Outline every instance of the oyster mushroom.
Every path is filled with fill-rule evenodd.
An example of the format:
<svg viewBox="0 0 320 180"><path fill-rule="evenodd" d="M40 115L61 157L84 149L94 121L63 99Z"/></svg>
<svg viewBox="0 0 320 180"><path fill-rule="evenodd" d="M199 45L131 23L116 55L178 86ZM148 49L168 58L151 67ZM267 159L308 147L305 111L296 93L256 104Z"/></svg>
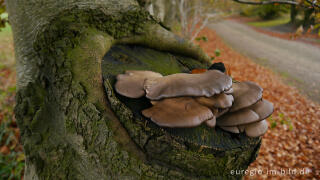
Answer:
<svg viewBox="0 0 320 180"><path fill-rule="evenodd" d="M174 74L158 78L147 79L144 84L144 88L146 92L146 97L152 100L158 100L162 98L176 97L183 96L203 96L210 97L216 94L222 93L222 92L231 88L232 84L232 79L228 76L221 72L216 70L210 70L206 72L201 74L192 74L182 73Z"/></svg>
<svg viewBox="0 0 320 180"><path fill-rule="evenodd" d="M149 118L155 123L160 126L165 127L175 128L180 127L194 127L199 125L208 120L210 120L209 124L212 125L216 119L210 109L198 103L191 97L177 97L175 98L168 98L158 101L150 108L143 110L142 113L145 117Z"/></svg>
<svg viewBox="0 0 320 180"><path fill-rule="evenodd" d="M265 119L273 113L273 105L268 101L262 99L263 88L252 82L242 82L231 84L233 79L218 70L209 70L201 74L191 74L181 73L170 75L163 77L161 74L149 71L128 71L124 74L117 76L116 91L122 95L133 98L137 98L144 95L151 100L152 107L141 111L145 117L149 118L155 123L160 126L173 128L186 127L194 127L204 123L210 127L215 127L216 123L222 129L229 132L236 133L245 132L247 136L254 137L261 136L266 132L268 127ZM214 69L220 67L213 67Z"/></svg>
<svg viewBox="0 0 320 180"><path fill-rule="evenodd" d="M240 133L239 129L237 128L239 127L233 126L228 126L230 127L223 126L219 126L220 128L228 132L235 133Z"/></svg>
<svg viewBox="0 0 320 180"><path fill-rule="evenodd" d="M239 129L239 133L244 131L249 137L257 137L264 134L267 130L268 126L267 127L265 119L271 115L273 111L273 105L269 101L265 100L262 99L253 105L246 108L241 109L235 112L230 112L224 115L218 119L217 124L219 126L223 129L230 132L234 133L238 133L235 129Z"/></svg>
<svg viewBox="0 0 320 180"><path fill-rule="evenodd" d="M125 74L121 74L117 75L117 81L115 85L116 92L124 96L131 98L137 98L141 97L145 95L144 84L144 83L147 78L158 78L163 76L159 73L154 72L150 71L143 71L128 70Z"/></svg>
<svg viewBox="0 0 320 180"><path fill-rule="evenodd" d="M270 102L264 99L262 99L255 104L250 107L250 109L251 109L259 115L259 119L262 120L260 119L265 119L269 117L272 114L273 110L273 104Z"/></svg>
<svg viewBox="0 0 320 180"><path fill-rule="evenodd" d="M249 124L245 126L245 132L247 136L252 137L256 137L261 136L265 134L268 128L268 125L266 120L263 120L255 123Z"/></svg>
<svg viewBox="0 0 320 180"><path fill-rule="evenodd" d="M206 121L205 122L207 126L212 128L215 127L216 123L216 118L214 115L213 118Z"/></svg>
<svg viewBox="0 0 320 180"><path fill-rule="evenodd" d="M217 122L217 125L225 127L226 126L236 126L241 125L248 124L259 121L259 115L252 110L250 109L244 109L231 113L227 113L219 118Z"/></svg>
<svg viewBox="0 0 320 180"><path fill-rule="evenodd" d="M266 100L260 100L260 101L253 105L243 109L241 109L235 112L229 112L219 118L217 124L220 126L237 126L244 125L264 120L265 119L271 115L273 111L273 108L272 103Z"/></svg>
<svg viewBox="0 0 320 180"><path fill-rule="evenodd" d="M252 105L262 98L262 95L263 89L255 83L248 81L245 82L233 83L232 87L233 89L233 93L230 94L232 94L234 98L234 102L230 110L230 112L234 112L241 109Z"/></svg>

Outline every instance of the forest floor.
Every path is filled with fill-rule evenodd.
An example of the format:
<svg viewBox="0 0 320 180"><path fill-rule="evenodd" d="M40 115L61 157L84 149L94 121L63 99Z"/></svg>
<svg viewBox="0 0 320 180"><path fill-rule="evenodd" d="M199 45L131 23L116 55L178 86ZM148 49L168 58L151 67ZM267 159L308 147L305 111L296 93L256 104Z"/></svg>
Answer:
<svg viewBox="0 0 320 180"><path fill-rule="evenodd" d="M310 100L305 96L300 94L298 90L294 87L287 85L282 77L275 73L270 69L257 64L255 62L231 48L219 37L215 31L207 28L202 31L200 35L207 37L208 41L206 42L203 41L197 42L210 56L215 56L215 50L218 49L222 54L213 61L218 62L223 62L229 70L233 78L240 81L245 81L247 80L256 82L264 88L264 98L272 102L275 108L272 116L268 118L269 126L268 132L263 136L262 145L259 154L255 162L250 165L249 172L245 179L320 179L320 138L319 134L320 120L320 105ZM244 44L247 42L241 42Z"/></svg>

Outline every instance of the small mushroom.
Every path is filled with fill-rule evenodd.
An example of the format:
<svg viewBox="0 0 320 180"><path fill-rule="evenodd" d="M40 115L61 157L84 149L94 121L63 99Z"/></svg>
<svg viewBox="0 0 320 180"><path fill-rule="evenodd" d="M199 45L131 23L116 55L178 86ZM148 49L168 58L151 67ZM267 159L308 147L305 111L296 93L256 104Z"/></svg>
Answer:
<svg viewBox="0 0 320 180"><path fill-rule="evenodd" d="M143 110L142 113L145 117L149 118L155 123L160 126L173 128L178 127L194 127L199 125L208 120L212 121L212 122L208 122L211 126L213 123L213 118L216 119L210 109L198 103L191 97L177 97L175 98L167 98L156 102L151 108Z"/></svg>
<svg viewBox="0 0 320 180"><path fill-rule="evenodd" d="M217 108L221 108L223 109L228 108L232 106L233 100L234 100L232 95L228 95L224 93L219 93L221 94L217 94L211 97L197 97L195 98L197 102L210 108L211 107Z"/></svg>
<svg viewBox="0 0 320 180"><path fill-rule="evenodd" d="M213 118L206 121L205 120L206 125L212 128L215 127L216 123L216 118L214 115Z"/></svg>
<svg viewBox="0 0 320 180"><path fill-rule="evenodd" d="M259 115L252 110L247 108L231 113L227 113L219 118L217 121L217 125L222 126L236 126L241 125L248 124L259 121Z"/></svg>
<svg viewBox="0 0 320 180"><path fill-rule="evenodd" d="M250 106L255 103L262 98L262 95L263 89L255 83L248 81L245 82L235 83L234 82L232 87L234 92L232 94L234 98L234 102L232 108L231 106L230 112L234 112L243 108Z"/></svg>
<svg viewBox="0 0 320 180"><path fill-rule="evenodd" d="M150 71L141 71L129 70L124 74L119 74L117 77L117 81L115 85L116 92L124 96L131 98L137 98L141 97L145 95L144 84L145 80L148 78L158 78L163 76L159 73L154 72Z"/></svg>
<svg viewBox="0 0 320 180"><path fill-rule="evenodd" d="M273 111L273 107L272 103L264 99L262 99L255 104L250 107L250 109L257 113L259 116L259 118L260 120L268 118L272 113Z"/></svg>
<svg viewBox="0 0 320 180"><path fill-rule="evenodd" d="M228 132L235 133L240 133L239 129L237 128L239 127L233 126L219 126L220 128Z"/></svg>
<svg viewBox="0 0 320 180"><path fill-rule="evenodd" d="M223 116L218 119L217 124L223 129L230 132L236 128L241 132L246 132L247 136L253 137L257 137L263 135L267 130L268 126L266 125L266 121L265 119L272 114L273 110L273 105L269 101L261 99L258 102L251 106L243 109L237 110L239 111L229 113ZM228 126L228 129L224 128Z"/></svg>
<svg viewBox="0 0 320 180"><path fill-rule="evenodd" d="M232 84L232 79L228 76L221 72L216 70L210 70L206 72L201 74L192 74L182 73L174 74L158 78L147 79L144 84L144 88L146 91L146 97L152 100L158 100L162 98L174 97L185 96L203 96L210 97L216 94L222 93L222 92L231 88Z"/></svg>
<svg viewBox="0 0 320 180"><path fill-rule="evenodd" d="M245 132L247 136L252 137L256 137L261 136L265 134L268 128L268 125L266 120L263 120L261 121L249 124L245 126Z"/></svg>

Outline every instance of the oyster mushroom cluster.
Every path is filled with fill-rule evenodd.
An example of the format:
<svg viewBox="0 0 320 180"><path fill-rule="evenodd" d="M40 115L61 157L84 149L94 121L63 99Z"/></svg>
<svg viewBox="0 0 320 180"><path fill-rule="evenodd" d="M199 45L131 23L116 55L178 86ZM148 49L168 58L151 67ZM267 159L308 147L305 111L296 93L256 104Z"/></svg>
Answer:
<svg viewBox="0 0 320 180"><path fill-rule="evenodd" d="M115 85L116 92L122 95L131 98L139 98L145 96L150 100L152 107L142 111L143 115L151 120L158 125L164 127L176 128L183 127L194 127L204 123L210 127L218 126L224 130L233 133L245 132L247 136L256 137L263 135L267 130L268 126L265 119L273 113L273 105L269 102L262 99L262 95L263 89L253 82L232 82L232 78L219 70L209 68L206 72L199 74L180 73L164 76L159 73L150 71L139 71L131 70L117 76L117 81Z"/></svg>

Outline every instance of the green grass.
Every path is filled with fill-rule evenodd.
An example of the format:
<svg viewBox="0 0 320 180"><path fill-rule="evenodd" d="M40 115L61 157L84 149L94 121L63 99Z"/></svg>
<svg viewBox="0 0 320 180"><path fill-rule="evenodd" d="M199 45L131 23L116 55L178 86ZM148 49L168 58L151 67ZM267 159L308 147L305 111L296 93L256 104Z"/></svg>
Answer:
<svg viewBox="0 0 320 180"><path fill-rule="evenodd" d="M5 28L1 28L0 31L0 36L5 36L12 35L11 26L8 24L7 23Z"/></svg>
<svg viewBox="0 0 320 180"><path fill-rule="evenodd" d="M11 68L13 71L14 69L15 61L14 57L14 53L13 40L12 33L10 25L7 24L5 28L0 29L0 69L5 68Z"/></svg>
<svg viewBox="0 0 320 180"><path fill-rule="evenodd" d="M272 27L281 25L286 24L290 22L290 17L288 16L284 16L286 17L282 17L277 19L264 21L262 20L260 21L250 22L247 24L255 27Z"/></svg>

